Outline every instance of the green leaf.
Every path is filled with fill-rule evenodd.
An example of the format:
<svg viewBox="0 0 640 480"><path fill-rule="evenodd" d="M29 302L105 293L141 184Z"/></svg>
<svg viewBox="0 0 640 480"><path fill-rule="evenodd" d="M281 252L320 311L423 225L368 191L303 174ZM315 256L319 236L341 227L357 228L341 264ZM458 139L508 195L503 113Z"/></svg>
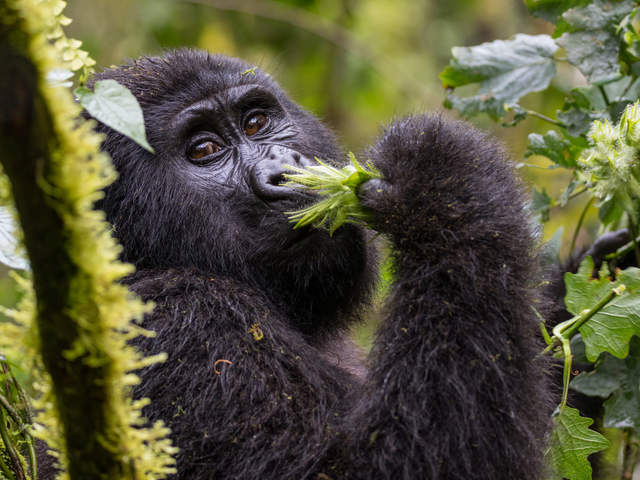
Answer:
<svg viewBox="0 0 640 480"><path fill-rule="evenodd" d="M0 209L0 263L12 268L22 270L30 270L29 262L26 258L26 254L18 236L19 228L12 214L7 207L2 206Z"/></svg>
<svg viewBox="0 0 640 480"><path fill-rule="evenodd" d="M531 209L534 215L538 213L541 217L540 221L545 222L549 221L550 217L550 208L555 204L554 200L547 194L545 186L542 191L538 191L534 186L532 199L531 204Z"/></svg>
<svg viewBox="0 0 640 480"><path fill-rule="evenodd" d="M613 428L640 427L640 338L634 336L630 342L629 355L624 359L618 359L609 354L604 354L595 366L594 370L586 374L581 374L571 382L571 388L584 394L592 396L611 397L604 403L605 413L603 424L605 428Z"/></svg>
<svg viewBox="0 0 640 480"><path fill-rule="evenodd" d="M564 189L559 200L559 203L561 207L565 206L569 200L571 195L575 190L576 186L582 183L573 176L570 181L568 186Z"/></svg>
<svg viewBox="0 0 640 480"><path fill-rule="evenodd" d="M546 20L555 24L563 13L569 9L572 8L589 4L591 0L524 0L525 4L529 9L532 16Z"/></svg>
<svg viewBox="0 0 640 480"><path fill-rule="evenodd" d="M556 164L565 167L570 168L577 167L576 159L580 156L582 149L575 146L569 141L560 138L557 132L553 131L549 131L546 135L532 134L529 135L529 144L525 153L525 159L532 155L541 155L546 157Z"/></svg>
<svg viewBox="0 0 640 480"><path fill-rule="evenodd" d="M97 120L131 139L150 152L155 153L148 143L146 137L142 110L136 98L130 91L113 80L103 80L95 83L94 92L84 87L76 88L74 92L83 108L93 117Z"/></svg>
<svg viewBox="0 0 640 480"><path fill-rule="evenodd" d="M528 93L546 89L550 81L557 73L553 56L558 47L548 34L534 36L518 34L510 40L498 40L473 47L453 47L452 52L453 58L448 66L440 75L444 87L451 89L467 84L480 82L480 88L477 95L465 99L449 93L445 106L459 109L464 115L474 115L479 112L488 113L492 118L497 119L506 115L504 104L511 104Z"/></svg>
<svg viewBox="0 0 640 480"><path fill-rule="evenodd" d="M618 220L620 220L624 212L622 207L616 196L612 196L612 197L605 200L598 205L599 210L598 213L598 217L605 227L606 226Z"/></svg>
<svg viewBox="0 0 640 480"><path fill-rule="evenodd" d="M629 349L629 342L632 336L640 334L640 270L636 268L630 268L617 272L617 278L613 283L608 276L601 274L599 279L592 278L592 273L594 266L592 258L588 256L581 264L576 274L566 273L564 278L567 291L565 299L565 304L568 311L575 315L579 315L595 306L597 302L614 288L618 288L621 284L625 284L626 289L585 323L580 329L586 348L586 354L590 361L595 361L602 352L609 352L620 359L627 356Z"/></svg>
<svg viewBox="0 0 640 480"><path fill-rule="evenodd" d="M592 84L601 85L618 79L622 76L619 60L619 55L623 40L622 36L617 32L617 28L621 21L632 12L635 6L634 0L624 0L620 2L594 0L592 4L583 7L573 8L565 12L562 17L568 25L557 43L567 51L567 60L578 68Z"/></svg>
<svg viewBox="0 0 640 480"><path fill-rule="evenodd" d="M588 131L593 121L597 120L599 121L610 120L610 116L608 112L604 111L593 112L584 108L573 107L577 104L570 102L565 105L568 109L565 111L557 111L556 118L566 126L567 132L570 136L576 137L581 135Z"/></svg>
<svg viewBox="0 0 640 480"><path fill-rule="evenodd" d="M597 85L589 85L587 86L583 86L572 88L570 92L575 101L575 105L580 108L598 111L607 109L607 103L601 90Z"/></svg>
<svg viewBox="0 0 640 480"><path fill-rule="evenodd" d="M609 354L605 354L598 360L592 372L584 372L575 377L570 383L570 388L585 395L606 398L610 396L613 392L620 388L619 372L623 361Z"/></svg>
<svg viewBox="0 0 640 480"><path fill-rule="evenodd" d="M505 105L504 107L507 112L514 111L514 116L512 121L507 123L502 123L502 127L512 127L516 125L527 117L529 111L516 104L509 105Z"/></svg>
<svg viewBox="0 0 640 480"><path fill-rule="evenodd" d="M556 230L551 238L545 243L540 260L541 264L547 266L551 266L558 265L560 261L560 250L562 246L562 240L564 231L564 227L560 225Z"/></svg>
<svg viewBox="0 0 640 480"><path fill-rule="evenodd" d="M565 478L569 480L592 480L592 470L587 458L591 453L603 450L609 446L609 441L598 433L587 428L593 423L592 419L580 417L578 410L566 406L554 420L554 429L551 436L550 447L547 454L556 479Z"/></svg>

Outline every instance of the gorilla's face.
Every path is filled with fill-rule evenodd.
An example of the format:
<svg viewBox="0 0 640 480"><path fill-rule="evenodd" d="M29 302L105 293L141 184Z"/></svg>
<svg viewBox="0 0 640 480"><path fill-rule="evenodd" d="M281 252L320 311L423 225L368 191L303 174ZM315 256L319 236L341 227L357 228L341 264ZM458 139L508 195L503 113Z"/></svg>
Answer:
<svg viewBox="0 0 640 480"><path fill-rule="evenodd" d="M242 236L235 242L252 242L251 248L243 250L251 258L259 258L296 256L303 248L313 248L324 243L331 249L324 232L307 228L295 230L283 213L299 208L304 202L313 201L310 195L296 189L283 186L285 165L308 165L312 163L304 154L309 154L299 140L298 130L275 96L259 85L244 85L225 89L186 107L170 122L169 131L177 141L169 157L182 159L182 164L174 173L187 187L196 189L205 201L220 205L233 206L226 213L226 227L234 227ZM212 218L213 224L219 220Z"/></svg>
<svg viewBox="0 0 640 480"><path fill-rule="evenodd" d="M315 200L311 194L283 185L285 165L310 165L314 157L340 161L344 156L331 132L316 119L293 103L268 76L235 59L179 50L163 59L147 59L138 64L104 72L96 79L113 78L128 87L138 98L143 108L148 139L156 151L154 156L109 129L99 127L109 135L104 144L121 176L105 193L105 199L100 203L124 248L123 258L141 268L193 267L212 275L228 275L257 286L300 310L334 310L345 298L362 296L369 290L368 253L362 229L351 225L341 228L331 238L326 230L306 228L294 229L284 212L295 210Z"/></svg>

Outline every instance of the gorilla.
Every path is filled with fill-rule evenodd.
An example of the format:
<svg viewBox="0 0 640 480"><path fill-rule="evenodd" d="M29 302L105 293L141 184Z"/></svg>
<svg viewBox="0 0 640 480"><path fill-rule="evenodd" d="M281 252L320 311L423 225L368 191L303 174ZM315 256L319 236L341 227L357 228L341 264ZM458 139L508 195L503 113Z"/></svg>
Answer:
<svg viewBox="0 0 640 480"><path fill-rule="evenodd" d="M448 120L440 114L418 114L395 120L385 127L374 145L357 156L373 162L385 179L366 182L357 193L363 205L371 211L390 251L393 280L370 354L365 359L349 341L350 328L361 321L377 292L378 258L370 231L349 223L330 236L326 228L293 228L285 213L317 202L318 196L284 184L285 165L310 166L314 158L341 163L346 156L332 131L286 96L270 75L241 60L185 48L133 61L98 73L92 81L113 79L130 89L143 107L147 136L155 155L100 123L95 129L106 134L103 146L120 174L99 203L123 248L122 259L137 268L125 281L135 293L157 305L142 324L158 336L135 341L145 354L168 353L168 361L144 369L134 395L152 399L144 414L151 420L164 419L178 448L176 479L461 479L536 479L544 475L542 458L550 411L545 362L534 359L540 350L536 312L545 309L537 284L536 235L527 211L525 191L503 146L463 121Z"/></svg>

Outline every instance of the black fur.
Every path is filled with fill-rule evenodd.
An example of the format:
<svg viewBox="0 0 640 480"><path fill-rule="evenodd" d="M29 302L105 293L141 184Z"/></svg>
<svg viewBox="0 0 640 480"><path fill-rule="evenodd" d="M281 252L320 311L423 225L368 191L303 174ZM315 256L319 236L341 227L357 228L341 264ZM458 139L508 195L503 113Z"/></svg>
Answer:
<svg viewBox="0 0 640 480"><path fill-rule="evenodd" d="M147 417L165 420L179 449L177 479L202 479L533 479L542 477L542 452L550 414L544 364L533 359L541 349L536 337L539 296L532 286L537 276L534 233L524 206L526 198L505 150L467 123L450 121L440 115L421 115L397 120L383 131L375 146L358 157L372 160L386 180L367 183L359 193L390 242L395 278L379 331L364 370L345 336L369 302L376 277L377 257L362 229L351 224L338 230L332 239L324 230L293 232L283 212L310 202L309 197L272 182L255 187L257 169L284 152L276 167L297 157L339 160L345 157L328 128L288 99L268 75L241 61L198 51L180 50L155 58L146 58L98 74L95 80L115 79L133 91L144 109L148 138L158 154L152 155L101 124L96 128L108 134L103 147L111 154L120 175L100 203L123 246L123 259L136 264L137 272L126 280L134 291L157 305L143 325L157 332L157 338L137 340L145 353L169 352L169 361L145 369L135 395L151 397ZM242 127L222 126L216 115L198 120L217 135L228 155L217 164L193 165L187 158L189 136L179 114L185 107L210 99L231 118L243 118L244 102L254 103L274 119L262 137L243 138ZM283 193L278 199L264 197L262 189ZM238 104L245 90L253 88L257 91ZM263 91L278 100L263 100Z"/></svg>

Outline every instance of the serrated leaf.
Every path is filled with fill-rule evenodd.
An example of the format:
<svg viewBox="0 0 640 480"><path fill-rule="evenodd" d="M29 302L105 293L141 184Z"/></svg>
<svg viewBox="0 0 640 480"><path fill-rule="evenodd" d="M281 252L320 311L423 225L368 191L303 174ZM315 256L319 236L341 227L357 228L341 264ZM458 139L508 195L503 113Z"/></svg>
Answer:
<svg viewBox="0 0 640 480"><path fill-rule="evenodd" d="M587 5L591 0L524 0L532 16L551 22L555 24L564 12L571 8Z"/></svg>
<svg viewBox="0 0 640 480"><path fill-rule="evenodd" d="M587 428L593 423L593 419L580 417L578 410L566 406L554 420L554 429L551 436L550 446L547 455L556 479L565 478L569 480L592 480L592 470L587 458L590 454L603 450L609 446L609 441L598 433Z"/></svg>
<svg viewBox="0 0 640 480"><path fill-rule="evenodd" d="M77 88L74 92L80 103L89 113L93 117L99 121L131 139L150 152L155 153L148 143L146 137L142 110L136 98L130 91L113 80L103 80L95 83L93 92L86 88L82 87Z"/></svg>
<svg viewBox="0 0 640 480"><path fill-rule="evenodd" d="M603 424L605 428L613 428L640 427L640 339L635 336L630 340L629 355L623 359L616 358L609 354L603 354L602 359L597 362L593 371L587 374L581 374L571 382L571 388L584 394L592 396L599 396L604 398L611 397L604 403L605 413Z"/></svg>
<svg viewBox="0 0 640 480"><path fill-rule="evenodd" d="M554 201L548 194L544 186L541 192L534 187L533 192L531 204L531 209L534 214L541 214L541 222L547 222L550 218L550 207L554 205Z"/></svg>
<svg viewBox="0 0 640 480"><path fill-rule="evenodd" d="M584 108L573 107L574 103L569 103L567 111L557 111L556 118L566 126L567 132L570 136L576 137L581 135L588 131L593 121L597 120L602 122L611 119L610 114L606 111L591 111Z"/></svg>
<svg viewBox="0 0 640 480"><path fill-rule="evenodd" d="M507 123L502 123L502 127L512 127L516 125L527 117L528 111L517 104L513 104L509 105L505 105L505 110L508 112L514 111L514 116L512 121Z"/></svg>
<svg viewBox="0 0 640 480"><path fill-rule="evenodd" d="M532 134L529 135L529 144L525 153L525 159L532 155L541 155L546 157L556 164L568 168L577 167L576 159L578 158L582 150L574 145L569 141L560 138L557 132L553 131L549 131L546 135Z"/></svg>
<svg viewBox="0 0 640 480"><path fill-rule="evenodd" d="M506 114L504 103L511 104L528 93L546 89L550 81L557 73L553 56L558 47L548 34L534 36L519 34L509 40L498 40L473 47L453 47L452 52L453 58L448 66L440 75L444 88L453 88L472 83L480 83L480 88L477 95L467 98L449 94L446 105L450 108L457 108L467 115L473 115L479 112L486 112L496 120Z"/></svg>
<svg viewBox="0 0 640 480"><path fill-rule="evenodd" d="M567 51L567 60L578 68L587 78L591 84L602 85L618 79L623 75L620 70L619 55L623 40L617 31L618 24L629 15L635 6L634 0L625 0L618 2L594 0L592 4L585 6L568 10L561 16L569 26L556 42Z"/></svg>
<svg viewBox="0 0 640 480"><path fill-rule="evenodd" d="M600 279L592 278L592 273L594 266L592 258L588 256L581 264L576 274L566 273L564 278L567 291L565 299L565 304L568 311L575 315L579 315L595 306L597 302L609 293L612 289L624 284L626 289L585 323L580 329L586 348L586 354L590 361L595 361L602 352L609 352L620 359L627 356L629 349L629 342L632 336L640 334L640 270L636 268L630 268L617 272L617 279L612 282L610 278L602 275Z"/></svg>

